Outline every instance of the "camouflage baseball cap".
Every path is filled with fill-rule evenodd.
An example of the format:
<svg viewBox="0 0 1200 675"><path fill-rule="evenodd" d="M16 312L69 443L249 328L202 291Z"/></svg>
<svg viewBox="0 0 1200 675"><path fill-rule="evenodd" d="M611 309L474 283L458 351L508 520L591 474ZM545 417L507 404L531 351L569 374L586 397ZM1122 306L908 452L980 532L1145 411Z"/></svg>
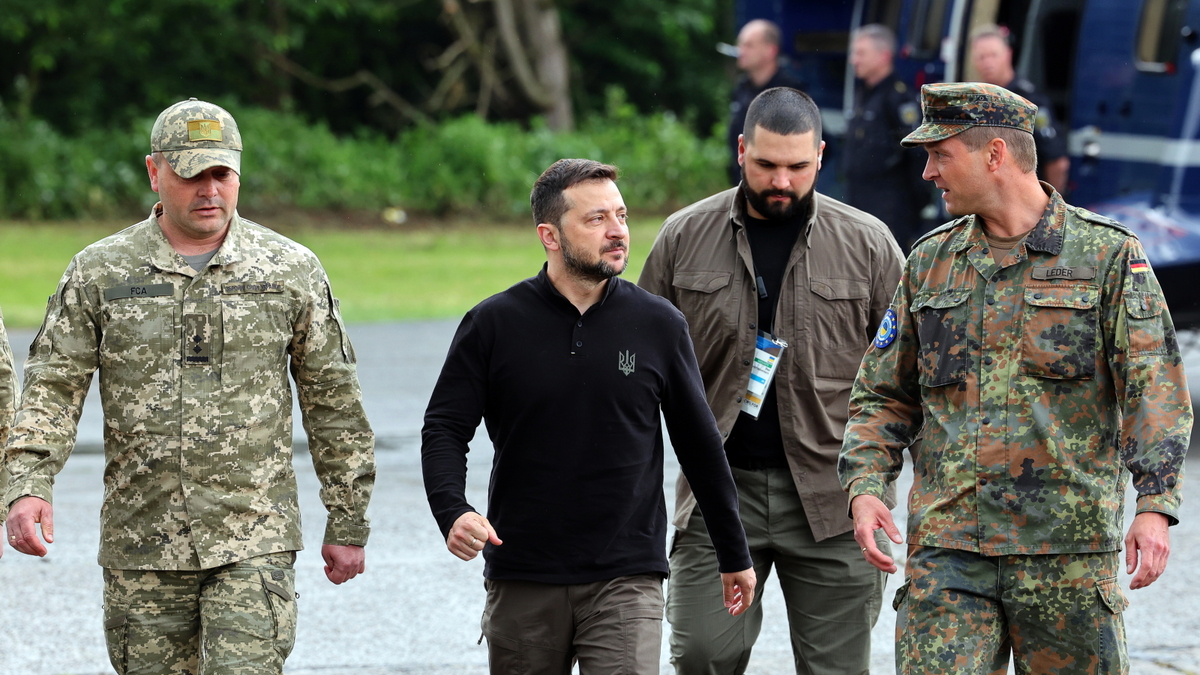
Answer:
<svg viewBox="0 0 1200 675"><path fill-rule="evenodd" d="M151 136L151 151L162 153L174 171L183 178L190 178L213 166L227 166L240 175L240 160L243 147L239 130L232 116L219 106L191 98L171 106L160 114L154 124Z"/></svg>
<svg viewBox="0 0 1200 675"><path fill-rule="evenodd" d="M1010 127L1033 134L1038 109L1036 105L1004 88L986 82L925 84L922 88L923 123L901 141L902 146L909 147L943 140L977 126Z"/></svg>

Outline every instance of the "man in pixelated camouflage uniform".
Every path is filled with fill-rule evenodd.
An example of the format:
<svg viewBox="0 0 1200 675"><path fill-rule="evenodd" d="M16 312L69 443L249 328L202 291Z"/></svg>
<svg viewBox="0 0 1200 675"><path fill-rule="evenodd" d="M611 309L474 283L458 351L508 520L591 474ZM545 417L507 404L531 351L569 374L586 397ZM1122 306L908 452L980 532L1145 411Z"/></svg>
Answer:
<svg viewBox="0 0 1200 675"><path fill-rule="evenodd" d="M20 388L15 369L14 360L4 326L2 313L0 313L0 494L6 488L8 480L8 474L2 450L6 443L7 438L16 410L19 399ZM5 519L7 512L7 504L0 499L0 520ZM0 540L0 557L2 557L5 548L2 537Z"/></svg>
<svg viewBox="0 0 1200 675"><path fill-rule="evenodd" d="M1117 582L1125 490L1131 474L1137 493L1137 514L1124 541L1131 589L1148 586L1164 571L1169 553L1168 526L1177 522L1192 413L1181 357L1162 292L1137 237L1117 222L1066 204L1052 187L1036 180L1033 128L1037 107L996 85L955 83L923 87L924 123L903 142L924 145L929 157L924 175L941 189L949 213L961 217L931 232L916 244L890 308L859 369L839 468L864 556L883 571L897 566L873 544L872 532L881 527L898 543L900 534L879 497L902 469L902 451L922 434L923 442L912 450L916 475L909 501L907 580L896 595L898 671L924 674L1005 672L1011 651L1020 671L1051 675L1127 672L1122 613L1128 603Z"/></svg>
<svg viewBox="0 0 1200 675"><path fill-rule="evenodd" d="M190 99L165 109L154 125L146 164L151 186L161 196L148 219L86 248L71 261L50 303L26 365L26 383L8 451L11 482L3 501L12 506L7 523L9 543L24 554L46 555L34 525L40 521L45 542L53 541L51 484L73 447L77 421L93 372L99 369L106 453L99 561L105 570L104 621L111 660L118 673L280 673L294 642L296 611L293 563L302 546L296 480L292 465L292 399L287 373L291 370L328 519L322 551L327 577L336 585L361 574L369 528L365 512L374 482L373 435L363 411L353 350L323 269L311 251L236 214L242 143L234 118L216 105Z"/></svg>

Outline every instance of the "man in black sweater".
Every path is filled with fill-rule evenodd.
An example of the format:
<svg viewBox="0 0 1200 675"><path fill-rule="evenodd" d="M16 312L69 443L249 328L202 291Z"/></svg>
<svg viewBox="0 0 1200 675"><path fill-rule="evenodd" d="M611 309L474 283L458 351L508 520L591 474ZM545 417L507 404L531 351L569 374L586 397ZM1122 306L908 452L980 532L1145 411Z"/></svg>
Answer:
<svg viewBox="0 0 1200 675"><path fill-rule="evenodd" d="M703 510L717 553L726 609L735 616L751 605L756 581L738 511L737 494L712 414L707 404L685 319L670 303L616 277L627 265L629 235L615 168L589 160L569 159L556 162L536 181L530 199L538 235L549 259L540 273L479 304L466 315L456 333L426 413L422 449L423 476L430 504L451 553L466 561L484 552L487 599L483 621L492 673L524 672L567 675L576 660L583 675L606 673L658 673L661 640L662 580L667 574L661 409L679 460ZM495 448L486 518L465 499L466 452L482 418Z"/></svg>

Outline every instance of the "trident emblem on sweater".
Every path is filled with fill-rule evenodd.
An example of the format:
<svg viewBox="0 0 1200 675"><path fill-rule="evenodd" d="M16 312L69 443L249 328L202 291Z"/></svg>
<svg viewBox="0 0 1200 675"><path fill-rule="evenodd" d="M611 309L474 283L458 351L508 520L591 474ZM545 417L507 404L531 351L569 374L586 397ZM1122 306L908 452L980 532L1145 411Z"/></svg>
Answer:
<svg viewBox="0 0 1200 675"><path fill-rule="evenodd" d="M618 353L619 359L619 370L626 376L630 375L635 369L635 362L636 354L631 354L627 351Z"/></svg>

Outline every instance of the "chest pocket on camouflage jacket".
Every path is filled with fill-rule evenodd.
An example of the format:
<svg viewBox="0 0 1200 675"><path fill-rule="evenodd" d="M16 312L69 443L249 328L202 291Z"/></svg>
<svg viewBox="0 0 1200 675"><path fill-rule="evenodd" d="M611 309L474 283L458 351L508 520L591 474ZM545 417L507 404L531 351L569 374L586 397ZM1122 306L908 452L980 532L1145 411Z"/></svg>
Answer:
<svg viewBox="0 0 1200 675"><path fill-rule="evenodd" d="M230 419L225 431L240 427L251 427L288 413L291 408L290 390L287 381L288 347L293 335L286 295L272 292L227 294L222 299L223 344L221 361L223 400L226 409L237 412ZM283 400L277 394L288 392Z"/></svg>
<svg viewBox="0 0 1200 675"><path fill-rule="evenodd" d="M1028 287L1024 290L1025 307L1021 332L1021 352L1020 373L1037 377L1055 379L1089 379L1095 377L1098 342L1099 313L1098 308L1099 288L1094 285L1052 285Z"/></svg>
<svg viewBox="0 0 1200 675"><path fill-rule="evenodd" d="M178 354L178 332L175 326L176 299L169 295L160 297L121 297L105 301L102 307L102 335L99 349L100 381L105 393L105 424L123 433L140 433L169 434L176 421L171 411L175 403L175 361Z"/></svg>
<svg viewBox="0 0 1200 675"><path fill-rule="evenodd" d="M953 289L947 290L918 292L910 308L918 323L919 352L918 358L921 386L936 387L964 381L970 364L970 348L967 334L969 289Z"/></svg>

